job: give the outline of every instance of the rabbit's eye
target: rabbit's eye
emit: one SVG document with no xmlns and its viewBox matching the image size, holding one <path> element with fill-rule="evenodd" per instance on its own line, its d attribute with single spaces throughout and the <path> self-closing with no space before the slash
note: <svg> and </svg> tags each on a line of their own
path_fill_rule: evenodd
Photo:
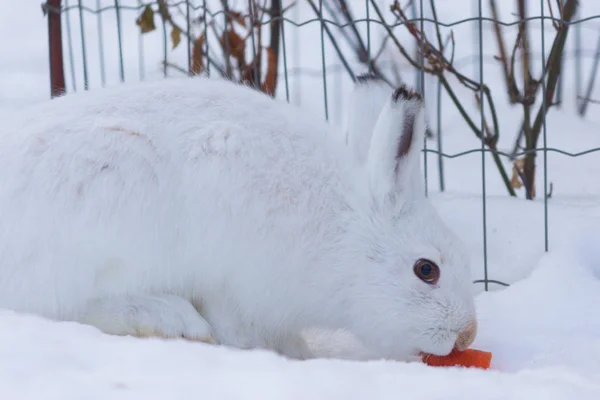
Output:
<svg viewBox="0 0 600 400">
<path fill-rule="evenodd" d="M 438 266 L 434 262 L 424 259 L 420 259 L 415 263 L 414 268 L 414 272 L 416 276 L 424 282 L 432 285 L 436 284 L 438 280 L 440 275 L 440 271 Z"/>
</svg>

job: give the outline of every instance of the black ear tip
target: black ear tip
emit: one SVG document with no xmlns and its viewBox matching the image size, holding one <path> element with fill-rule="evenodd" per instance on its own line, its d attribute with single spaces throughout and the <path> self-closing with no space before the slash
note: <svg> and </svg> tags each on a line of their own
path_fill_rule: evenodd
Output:
<svg viewBox="0 0 600 400">
<path fill-rule="evenodd" d="M 422 102 L 423 100 L 422 96 L 417 92 L 411 88 L 406 85 L 402 85 L 396 88 L 392 96 L 394 102 L 403 101 L 417 101 Z"/>
<path fill-rule="evenodd" d="M 365 84 L 371 82 L 378 82 L 383 80 L 378 76 L 373 73 L 367 72 L 369 73 L 364 73 L 357 76 L 356 77 L 356 84 Z"/>
</svg>

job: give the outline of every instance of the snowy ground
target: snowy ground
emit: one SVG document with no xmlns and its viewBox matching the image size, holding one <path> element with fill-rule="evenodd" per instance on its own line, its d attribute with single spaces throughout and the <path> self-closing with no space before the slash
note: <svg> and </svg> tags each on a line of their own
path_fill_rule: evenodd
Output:
<svg viewBox="0 0 600 400">
<path fill-rule="evenodd" d="M 184 399 L 194 396 L 205 399 L 256 399 L 267 400 L 320 398 L 327 399 L 530 399 L 597 399 L 600 394 L 600 321 L 594 311 L 600 300 L 600 249 L 594 249 L 587 242 L 587 254 L 574 247 L 572 251 L 559 251 L 541 258 L 532 276 L 503 291 L 481 294 L 478 298 L 478 310 L 481 320 L 481 332 L 474 346 L 494 352 L 493 370 L 437 369 L 418 364 L 383 362 L 358 363 L 329 360 L 289 361 L 266 352 L 228 350 L 204 345 L 106 336 L 91 328 L 69 323 L 53 323 L 33 317 L 17 316 L 10 312 L 0 313 L 0 320 L 4 328 L 0 333 L 0 394 L 7 399 Z"/>
<path fill-rule="evenodd" d="M 0 399 L 174 399 L 196 397 L 204 399 L 462 399 L 599 399 L 600 391 L 600 245 L 600 152 L 577 158 L 548 153 L 548 176 L 555 189 L 548 203 L 550 253 L 544 253 L 544 205 L 542 197 L 533 202 L 507 197 L 490 158 L 486 158 L 487 248 L 489 277 L 513 284 L 507 288 L 491 285 L 492 292 L 482 292 L 483 285 L 475 285 L 481 330 L 473 347 L 493 352 L 492 371 L 430 368 L 422 365 L 385 362 L 356 363 L 330 360 L 295 362 L 261 351 L 239 351 L 175 341 L 141 340 L 106 336 L 91 328 L 70 323 L 55 323 L 6 311 L 0 312 Z M 0 117 L 26 105 L 48 99 L 48 84 L 46 22 L 36 1 L 3 1 L 0 23 Z M 428 182 L 431 198 L 450 225 L 457 231 L 472 250 L 475 279 L 483 277 L 481 154 L 476 153 L 444 162 L 447 192 L 439 193 L 436 157 L 428 156 Z M 585 119 L 577 117 L 574 107 L 574 63 L 567 56 L 563 108 L 551 111 L 547 123 L 547 145 L 574 152 L 600 146 L 600 106 L 593 105 Z M 291 100 L 321 118 L 323 107 L 319 41 L 320 29 L 308 26 L 288 29 L 290 67 L 311 68 L 317 74 L 290 78 Z M 441 122 L 445 152 L 452 153 L 478 147 L 478 143 L 445 97 Z M 520 110 L 509 107 L 501 95 L 497 105 L 503 134 L 500 145 L 510 149 L 520 118 Z M 332 73 L 328 84 L 332 123 L 340 123 L 348 81 Z M 132 23 L 125 25 L 126 76 L 138 80 L 137 37 Z M 438 1 L 439 18 L 448 22 L 467 17 L 474 8 L 471 0 L 462 0 L 462 8 L 453 1 Z M 472 27 L 455 26 L 458 60 L 473 54 Z M 86 29 L 91 34 L 89 56 L 91 87 L 99 87 L 95 41 L 95 19 L 86 19 Z M 600 26 L 600 20 L 592 20 L 582 28 L 583 55 L 593 52 Z M 160 52 L 150 46 L 146 54 L 148 79 L 159 77 Z M 107 84 L 118 84 L 116 54 L 113 46 L 107 56 Z M 600 14 L 600 5 L 582 1 L 582 17 Z M 484 65 L 484 76 L 498 77 L 498 67 L 491 62 Z M 484 53 L 493 55 L 496 47 L 487 33 Z M 502 93 L 502 81 L 490 79 L 492 90 Z M 506 19 L 510 19 L 510 2 L 500 2 Z M 592 59 L 584 57 L 583 72 L 587 79 Z M 302 44 L 295 50 L 294 33 L 302 32 Z M 74 12 L 71 21 L 73 32 L 78 33 L 79 26 Z M 531 1 L 531 14 L 538 14 L 539 2 Z M 547 23 L 547 49 L 554 33 Z M 81 88 L 81 67 L 77 65 L 77 86 Z M 298 17 L 303 20 L 312 16 L 305 8 Z M 80 43 L 74 37 L 74 51 L 77 60 Z M 327 64 L 336 61 L 328 47 Z M 472 76 L 473 67 L 466 63 L 465 71 Z M 573 54 L 571 34 L 567 54 Z M 159 36 L 148 36 L 146 46 Z M 541 167 L 537 182 L 544 182 Z M 110 31 L 106 43 L 115 37 Z M 380 30 L 372 28 L 375 39 Z"/>
</svg>

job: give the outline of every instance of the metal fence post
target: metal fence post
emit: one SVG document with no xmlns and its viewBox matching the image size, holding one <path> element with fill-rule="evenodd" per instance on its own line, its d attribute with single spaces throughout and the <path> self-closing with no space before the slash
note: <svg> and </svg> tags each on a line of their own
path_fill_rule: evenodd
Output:
<svg viewBox="0 0 600 400">
<path fill-rule="evenodd" d="M 50 71 L 50 78 L 51 96 L 52 98 L 63 95 L 66 91 L 65 83 L 63 62 L 62 39 L 61 16 L 61 0 L 48 0 L 44 9 L 48 14 L 48 24 Z"/>
</svg>

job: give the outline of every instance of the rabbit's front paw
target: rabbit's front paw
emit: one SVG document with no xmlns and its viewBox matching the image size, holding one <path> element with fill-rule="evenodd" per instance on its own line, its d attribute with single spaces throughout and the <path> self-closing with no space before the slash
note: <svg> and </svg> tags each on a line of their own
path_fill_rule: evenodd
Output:
<svg viewBox="0 0 600 400">
<path fill-rule="evenodd" d="M 94 326 L 107 334 L 120 335 L 129 335 L 139 337 L 183 338 L 187 340 L 203 342 L 211 344 L 219 343 L 214 336 L 210 325 L 198 312 L 190 302 L 178 296 L 170 295 L 159 296 L 145 295 L 135 295 L 116 298 L 97 299 L 89 303 L 85 314 L 78 322 Z"/>
</svg>

